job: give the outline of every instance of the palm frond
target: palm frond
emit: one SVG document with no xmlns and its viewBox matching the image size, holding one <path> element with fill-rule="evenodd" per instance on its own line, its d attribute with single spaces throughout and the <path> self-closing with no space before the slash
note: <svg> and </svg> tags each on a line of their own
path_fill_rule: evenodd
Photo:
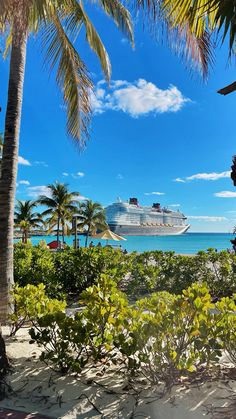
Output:
<svg viewBox="0 0 236 419">
<path fill-rule="evenodd" d="M 133 29 L 132 21 L 130 13 L 126 7 L 118 0 L 96 0 L 96 1 L 104 10 L 108 16 L 112 17 L 112 18 L 118 27 L 125 35 L 131 42 L 133 46 L 134 44 Z"/>
<path fill-rule="evenodd" d="M 234 0 L 161 0 L 161 8 L 163 15 L 170 23 L 174 27 L 184 27 L 188 24 L 191 32 L 199 39 L 203 36 L 205 32 L 211 33 L 215 32 L 219 35 L 222 34 L 222 41 L 223 43 L 229 34 L 229 54 L 231 54 L 234 48 L 236 37 L 236 5 Z"/>
<path fill-rule="evenodd" d="M 54 11 L 52 23 L 46 25 L 42 34 L 43 38 L 43 44 L 46 49 L 46 62 L 50 64 L 51 70 L 57 65 L 57 72 L 56 79 L 59 86 L 62 89 L 65 103 L 67 108 L 67 130 L 69 134 L 83 146 L 88 138 L 88 128 L 91 114 L 90 103 L 90 95 L 92 87 L 92 83 L 90 79 L 85 65 L 79 56 L 65 32 L 59 17 L 56 11 Z"/>
<path fill-rule="evenodd" d="M 66 17 L 65 26 L 67 31 L 76 39 L 81 29 L 81 26 L 84 25 L 86 33 L 86 38 L 88 43 L 90 47 L 95 53 L 98 57 L 105 76 L 108 81 L 110 80 L 111 72 L 111 66 L 108 54 L 96 30 L 84 9 L 82 2 L 78 3 L 76 0 L 72 0 L 72 7 L 70 4 L 69 11 L 67 19 Z"/>
<path fill-rule="evenodd" d="M 167 38 L 169 46 L 178 56 L 180 56 L 184 63 L 186 63 L 191 70 L 197 70 L 200 72 L 204 79 L 207 79 L 209 73 L 209 69 L 213 67 L 214 61 L 214 57 L 210 34 L 206 30 L 200 38 L 196 37 L 191 31 L 187 23 L 184 28 L 178 27 L 180 28 L 173 29 L 169 28 L 167 32 Z"/>
</svg>

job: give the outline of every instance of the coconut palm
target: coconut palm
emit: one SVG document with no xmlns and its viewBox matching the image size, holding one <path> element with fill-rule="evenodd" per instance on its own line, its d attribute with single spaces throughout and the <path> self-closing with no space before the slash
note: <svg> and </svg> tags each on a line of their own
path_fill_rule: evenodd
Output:
<svg viewBox="0 0 236 419">
<path fill-rule="evenodd" d="M 3 133 L 0 133 L 0 157 L 2 153 L 3 143 Z"/>
<path fill-rule="evenodd" d="M 65 228 L 68 221 L 71 222 L 74 214 L 78 212 L 78 204 L 77 197 L 80 195 L 79 192 L 70 192 L 67 184 L 65 184 L 56 182 L 47 186 L 49 192 L 49 196 L 44 195 L 40 196 L 37 203 L 48 207 L 48 209 L 42 212 L 42 216 L 47 216 L 46 222 L 48 223 L 50 232 L 56 227 L 57 239 L 57 243 L 59 246 L 60 232 L 62 230 L 62 238 L 64 243 Z"/>
<path fill-rule="evenodd" d="M 22 233 L 22 242 L 26 244 L 30 234 L 31 229 L 38 228 L 42 227 L 43 222 L 42 218 L 40 214 L 33 211 L 37 205 L 37 203 L 33 201 L 27 200 L 29 201 L 22 201 L 18 200 L 16 205 L 15 214 L 15 226 L 20 228 L 20 229 Z"/>
<path fill-rule="evenodd" d="M 3 143 L 3 135 L 4 134 L 0 133 L 0 177 L 1 175 L 1 165 L 2 157 Z"/>
<path fill-rule="evenodd" d="M 89 235 L 95 233 L 99 229 L 103 229 L 107 228 L 106 218 L 104 209 L 103 208 L 100 203 L 96 202 L 94 202 L 91 200 L 85 200 L 87 201 L 81 203 L 78 218 L 79 222 L 78 223 L 79 228 L 82 228 L 86 230 L 86 234 L 85 247 L 87 247 Z"/>
<path fill-rule="evenodd" d="M 8 313 L 8 303 L 13 282 L 13 231 L 14 209 L 18 157 L 19 135 L 21 117 L 27 41 L 30 33 L 39 33 L 46 56 L 46 61 L 50 69 L 55 71 L 57 82 L 63 93 L 63 97 L 67 108 L 67 131 L 76 140 L 83 144 L 87 137 L 90 114 L 90 100 L 92 84 L 85 65 L 73 44 L 84 26 L 89 45 L 99 58 L 105 76 L 109 81 L 111 68 L 108 56 L 104 46 L 85 10 L 82 1 L 74 0 L 5 0 L 0 2 L 0 31 L 7 33 L 7 48 L 10 52 L 10 69 L 7 106 L 6 112 L 1 176 L 0 181 L 0 270 L 1 286 L 0 299 L 0 321 L 5 321 Z M 96 2 L 109 16 L 132 42 L 132 27 L 130 14 L 119 0 L 100 0 Z"/>
</svg>

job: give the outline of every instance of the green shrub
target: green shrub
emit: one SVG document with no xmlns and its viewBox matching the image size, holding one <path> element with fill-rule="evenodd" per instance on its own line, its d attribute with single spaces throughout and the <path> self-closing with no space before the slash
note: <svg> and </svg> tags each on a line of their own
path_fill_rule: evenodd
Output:
<svg viewBox="0 0 236 419">
<path fill-rule="evenodd" d="M 232 362 L 236 365 L 236 305 L 235 303 L 236 295 L 234 295 L 234 299 L 227 297 L 222 298 L 221 300 L 216 303 L 215 308 L 216 312 L 214 313 L 221 331 L 219 334 L 222 345 L 224 349 L 230 358 Z"/>
<path fill-rule="evenodd" d="M 217 252 L 209 248 L 209 252 L 200 252 L 195 256 L 187 256 L 175 255 L 174 252 L 163 252 L 159 251 L 145 252 L 133 258 L 130 274 L 130 280 L 127 287 L 127 292 L 135 295 L 149 292 L 166 291 L 176 294 L 180 293 L 192 284 L 199 281 L 206 282 L 210 290 L 212 297 L 217 298 L 224 296 L 232 296 L 236 291 L 236 256 L 232 255 L 225 251 Z"/>
<path fill-rule="evenodd" d="M 135 343 L 134 359 L 139 360 L 139 365 L 146 376 L 152 379 L 152 381 L 158 381 L 160 378 L 166 380 L 173 380 L 173 378 L 178 371 L 187 372 L 191 372 L 195 371 L 202 366 L 206 367 L 213 363 L 218 361 L 221 355 L 223 346 L 220 341 L 219 336 L 221 329 L 211 312 L 214 306 L 211 302 L 211 297 L 206 285 L 193 284 L 191 287 L 183 291 L 182 295 L 173 295 L 166 292 L 162 292 L 152 295 L 152 297 L 140 300 L 137 304 L 138 315 L 131 321 L 130 329 L 131 335 Z"/>
<path fill-rule="evenodd" d="M 60 283 L 57 277 L 54 264 L 54 258 L 53 253 L 49 251 L 49 249 L 41 245 L 35 246 L 28 244 L 17 243 L 14 248 L 14 277 L 15 281 L 19 286 L 23 287 L 29 284 L 37 285 L 43 283 L 46 287 L 46 291 L 49 296 L 55 298 L 59 298 L 64 297 L 63 293 L 64 293 L 63 287 Z"/>
<path fill-rule="evenodd" d="M 13 335 L 23 326 L 28 323 L 37 324 L 38 319 L 48 314 L 56 313 L 59 311 L 65 311 L 66 306 L 66 302 L 48 298 L 45 293 L 45 287 L 42 283 L 36 286 L 29 284 L 24 287 L 20 287 L 16 285 L 13 292 L 14 312 L 10 317 L 11 323 L 12 321 L 11 335 Z"/>
<path fill-rule="evenodd" d="M 64 292 L 75 294 L 79 293 L 87 287 L 93 284 L 96 279 L 103 273 L 109 272 L 110 277 L 117 281 L 115 282 L 121 281 L 128 270 L 126 259 L 122 253 L 109 248 L 88 248 L 90 249 L 81 248 L 76 250 L 70 249 L 63 252 L 54 254 L 54 261 L 56 273 L 59 282 L 63 284 Z"/>
<path fill-rule="evenodd" d="M 87 338 L 88 338 L 85 327 L 78 314 L 76 319 L 69 317 L 63 312 L 58 312 L 53 314 L 49 314 L 43 317 L 38 319 L 37 328 L 31 328 L 29 332 L 32 340 L 29 342 L 32 343 L 37 342 L 38 346 L 43 346 L 44 350 L 40 356 L 40 359 L 57 370 L 64 374 L 70 371 L 80 372 L 87 363 L 89 359 L 89 354 L 86 347 Z"/>
<path fill-rule="evenodd" d="M 236 291 L 236 256 L 225 251 L 217 252 L 213 250 L 209 250 L 208 252 L 199 252 L 196 261 L 197 265 L 200 264 L 205 267 L 205 280 L 210 290 L 212 296 L 219 298 L 223 296 L 232 296 Z"/>
<path fill-rule="evenodd" d="M 101 274 L 106 273 L 117 282 L 121 282 L 130 269 L 129 256 L 111 248 L 94 248 L 88 249 L 82 248 L 75 250 L 70 248 L 66 249 L 62 252 L 52 252 L 43 246 L 36 246 L 26 245 L 19 243 L 15 245 L 14 256 L 14 268 L 15 282 L 22 286 L 30 283 L 36 285 L 43 282 L 47 287 L 47 293 L 52 297 L 57 297 L 64 293 L 74 296 L 78 296 L 85 288 L 93 284 Z"/>
<path fill-rule="evenodd" d="M 161 379 L 166 381 L 173 380 L 177 373 L 191 373 L 203 367 L 208 367 L 218 361 L 224 348 L 224 329 L 223 318 L 219 309 L 214 313 L 215 306 L 211 301 L 211 297 L 205 284 L 194 284 L 178 296 L 165 292 L 157 293 L 148 298 L 142 299 L 129 308 L 126 296 L 119 291 L 114 281 L 103 274 L 98 282 L 82 293 L 82 302 L 84 309 L 76 313 L 73 319 L 62 313 L 54 313 L 38 319 L 37 330 L 31 329 L 30 333 L 32 340 L 45 348 L 41 357 L 44 361 L 51 363 L 62 372 L 73 371 L 80 371 L 90 361 L 95 362 L 101 359 L 109 359 L 116 363 L 118 358 L 125 363 L 130 371 L 141 370 L 146 377 L 155 382 Z M 235 307 L 224 306 L 228 317 L 233 311 Z"/>
<path fill-rule="evenodd" d="M 206 263 L 199 260 L 196 262 L 197 255 L 192 257 L 176 255 L 172 252 L 153 251 L 151 252 L 145 252 L 137 256 L 133 261 L 129 284 L 128 285 L 128 292 L 137 294 L 137 292 L 141 294 L 147 292 L 168 291 L 177 294 L 198 280 L 204 280 L 206 275 L 205 272 Z"/>
<path fill-rule="evenodd" d="M 50 364 L 52 363 L 58 370 L 64 373 L 70 370 L 78 372 L 87 364 L 89 360 L 97 361 L 102 358 L 109 357 L 115 362 L 114 344 L 115 338 L 122 331 L 124 319 L 126 318 L 128 307 L 128 302 L 125 296 L 118 290 L 114 281 L 110 279 L 105 275 L 102 275 L 99 281 L 94 285 L 90 287 L 82 293 L 80 302 L 84 305 L 84 309 L 76 313 L 73 319 L 62 313 L 49 314 L 38 319 L 37 330 L 33 329 L 30 330 L 30 335 L 33 341 L 44 347 L 45 351 L 41 354 L 41 359 Z"/>
<path fill-rule="evenodd" d="M 224 251 L 218 252 L 211 250 L 207 252 L 200 252 L 195 256 L 184 256 L 176 255 L 172 252 L 151 251 L 140 254 L 132 253 L 125 256 L 121 251 L 110 248 L 66 249 L 62 252 L 53 252 L 41 245 L 34 247 L 29 244 L 24 245 L 19 243 L 15 245 L 14 256 L 14 268 L 15 280 L 21 287 L 29 283 L 36 285 L 40 283 L 45 283 L 48 296 L 57 298 L 64 293 L 69 295 L 73 298 L 78 296 L 87 287 L 94 284 L 101 274 L 106 274 L 118 284 L 121 289 L 136 297 L 147 293 L 163 291 L 178 294 L 195 282 L 206 282 L 213 298 L 219 298 L 226 296 L 232 296 L 236 291 L 236 257 Z"/>
<path fill-rule="evenodd" d="M 19 242 L 19 243 L 15 244 L 14 247 L 14 275 L 15 283 L 16 281 L 19 285 L 23 286 L 32 281 L 32 275 L 31 271 L 32 261 L 32 253 L 34 249 L 32 245 L 27 243 L 23 245 L 23 244 Z"/>
</svg>

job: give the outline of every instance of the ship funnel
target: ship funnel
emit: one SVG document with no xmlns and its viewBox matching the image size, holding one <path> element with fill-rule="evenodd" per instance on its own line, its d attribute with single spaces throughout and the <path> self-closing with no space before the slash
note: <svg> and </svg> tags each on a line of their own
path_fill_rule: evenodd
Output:
<svg viewBox="0 0 236 419">
<path fill-rule="evenodd" d="M 157 209 L 158 210 L 162 209 L 161 208 L 160 203 L 153 203 L 153 208 Z"/>
<path fill-rule="evenodd" d="M 138 206 L 138 199 L 136 198 L 130 198 L 129 200 L 129 204 Z"/>
</svg>

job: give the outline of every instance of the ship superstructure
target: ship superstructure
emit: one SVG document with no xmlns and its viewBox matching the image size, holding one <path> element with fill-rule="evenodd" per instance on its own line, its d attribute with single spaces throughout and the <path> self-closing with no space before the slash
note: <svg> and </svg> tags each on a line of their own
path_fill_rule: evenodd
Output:
<svg viewBox="0 0 236 419">
<path fill-rule="evenodd" d="M 171 235 L 179 235 L 187 231 L 190 226 L 186 221 L 187 217 L 179 211 L 174 211 L 161 207 L 160 203 L 155 203 L 151 206 L 140 206 L 138 202 L 137 198 L 130 198 L 128 202 L 119 201 L 106 207 L 106 218 L 110 229 L 120 235 L 128 235 L 139 236 L 144 235 L 148 236 Z"/>
</svg>

